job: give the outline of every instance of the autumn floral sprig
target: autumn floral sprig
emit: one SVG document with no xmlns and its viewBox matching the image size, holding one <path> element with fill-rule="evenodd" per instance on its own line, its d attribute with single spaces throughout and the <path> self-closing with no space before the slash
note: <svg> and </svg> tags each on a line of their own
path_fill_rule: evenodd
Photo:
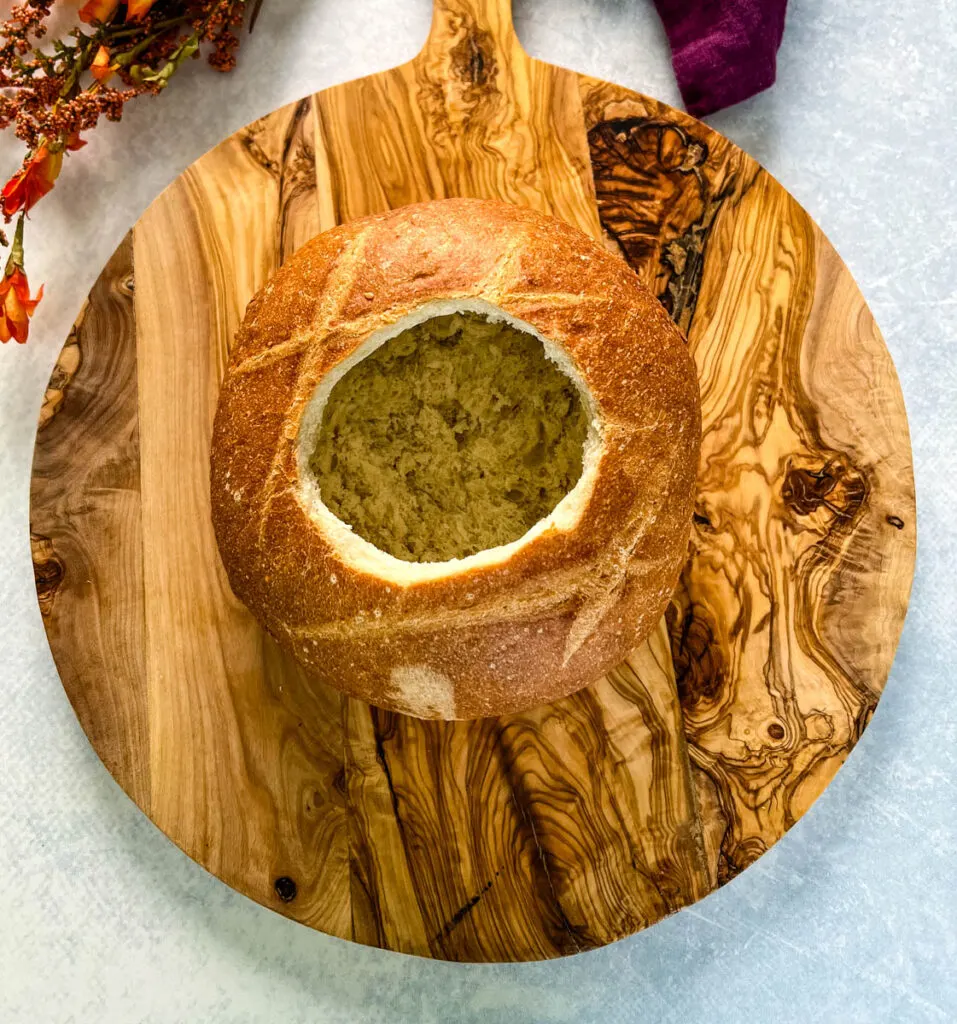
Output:
<svg viewBox="0 0 957 1024">
<path fill-rule="evenodd" d="M 47 21 L 56 0 L 27 0 L 12 7 L 8 20 L 0 22 L 0 129 L 12 128 L 28 149 L 21 167 L 0 190 L 0 210 L 6 223 L 17 217 L 12 246 L 0 229 L 0 245 L 10 248 L 0 286 L 0 341 L 26 342 L 30 319 L 42 295 L 42 287 L 31 300 L 24 264 L 24 221 L 30 210 L 53 188 L 61 172 L 65 156 L 85 146 L 84 137 L 101 119 L 120 121 L 125 104 L 137 96 L 160 94 L 183 63 L 204 53 L 211 67 L 227 72 L 235 66 L 240 30 L 248 13 L 254 19 L 262 0 L 89 0 L 76 11 L 80 23 L 62 37 L 46 43 Z"/>
</svg>

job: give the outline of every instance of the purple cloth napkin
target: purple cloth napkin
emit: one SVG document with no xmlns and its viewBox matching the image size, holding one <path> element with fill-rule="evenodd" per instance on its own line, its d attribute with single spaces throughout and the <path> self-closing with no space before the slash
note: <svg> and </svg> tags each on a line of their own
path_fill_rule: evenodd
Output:
<svg viewBox="0 0 957 1024">
<path fill-rule="evenodd" d="M 654 0 L 671 45 L 673 65 L 685 104 L 690 113 L 700 117 L 741 101 L 771 86 L 775 80 L 776 56 L 783 34 L 787 0 Z"/>
</svg>

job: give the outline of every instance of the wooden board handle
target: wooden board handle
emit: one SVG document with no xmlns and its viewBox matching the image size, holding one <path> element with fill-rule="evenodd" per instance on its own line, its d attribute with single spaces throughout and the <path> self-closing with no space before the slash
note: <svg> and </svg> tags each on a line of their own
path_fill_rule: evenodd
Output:
<svg viewBox="0 0 957 1024">
<path fill-rule="evenodd" d="M 432 25 L 426 43 L 418 57 L 418 61 L 446 57 L 453 51 L 460 61 L 467 65 L 476 84 L 481 84 L 494 64 L 495 57 L 517 53 L 525 55 L 514 32 L 512 17 L 512 0 L 434 0 Z"/>
</svg>

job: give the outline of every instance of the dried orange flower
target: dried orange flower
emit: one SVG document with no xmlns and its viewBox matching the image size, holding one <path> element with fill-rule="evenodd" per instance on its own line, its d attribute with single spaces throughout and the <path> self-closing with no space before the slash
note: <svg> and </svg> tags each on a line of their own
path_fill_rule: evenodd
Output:
<svg viewBox="0 0 957 1024">
<path fill-rule="evenodd" d="M 29 321 L 42 297 L 43 290 L 42 285 L 36 296 L 31 299 L 29 285 L 23 264 L 23 233 L 24 215 L 21 214 L 16 230 L 14 240 L 3 278 L 0 282 L 0 341 L 7 343 L 11 337 L 21 344 L 26 342 L 29 331 Z"/>
<path fill-rule="evenodd" d="M 8 218 L 22 209 L 25 212 L 30 210 L 38 200 L 51 191 L 62 167 L 63 151 L 52 152 L 44 142 L 18 173 L 6 183 L 2 190 L 2 207 L 4 215 Z"/>
<path fill-rule="evenodd" d="M 15 265 L 0 282 L 0 342 L 7 343 L 11 337 L 21 344 L 26 342 L 29 330 L 29 321 L 42 297 L 43 289 L 42 285 L 34 298 L 30 299 L 28 279 L 24 271 Z"/>
<path fill-rule="evenodd" d="M 112 76 L 113 71 L 110 65 L 110 53 L 108 48 L 104 45 L 100 45 L 90 67 L 90 71 L 94 79 L 100 82 L 105 82 Z"/>
<path fill-rule="evenodd" d="M 127 5 L 126 22 L 141 20 L 150 10 L 157 0 L 128 0 Z"/>
<path fill-rule="evenodd" d="M 119 0 L 88 0 L 80 9 L 78 13 L 79 19 L 85 23 L 99 22 L 104 23 L 111 17 L 119 5 Z"/>
</svg>

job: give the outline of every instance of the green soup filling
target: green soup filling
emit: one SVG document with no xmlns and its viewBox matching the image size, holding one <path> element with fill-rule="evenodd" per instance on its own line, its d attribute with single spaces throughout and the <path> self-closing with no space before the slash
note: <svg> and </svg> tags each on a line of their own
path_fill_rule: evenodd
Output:
<svg viewBox="0 0 957 1024">
<path fill-rule="evenodd" d="M 580 479 L 588 419 L 575 383 L 547 357 L 540 339 L 504 323 L 491 321 L 476 313 L 465 312 L 435 317 L 399 333 L 350 369 L 334 386 L 325 405 L 309 463 L 325 505 L 359 535 L 378 548 L 408 562 L 432 562 L 464 557 L 517 539 L 553 510 Z"/>
</svg>

